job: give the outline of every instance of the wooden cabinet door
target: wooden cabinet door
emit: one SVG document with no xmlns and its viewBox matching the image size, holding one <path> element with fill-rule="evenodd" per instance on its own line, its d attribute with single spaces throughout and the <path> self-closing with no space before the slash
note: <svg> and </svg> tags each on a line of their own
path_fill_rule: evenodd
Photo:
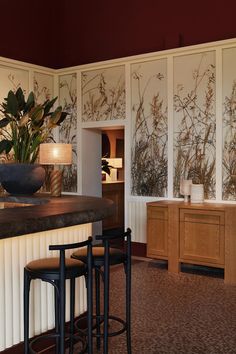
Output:
<svg viewBox="0 0 236 354">
<path fill-rule="evenodd" d="M 118 228 L 123 228 L 124 226 L 124 183 L 118 182 L 116 183 L 107 183 L 102 185 L 102 196 L 113 201 L 115 205 L 115 210 L 114 215 L 103 220 L 103 230 L 106 230 Z"/>
<path fill-rule="evenodd" d="M 219 211 L 201 210 L 196 210 L 180 209 L 180 261 L 196 264 L 213 265 L 224 266 L 224 212 Z"/>
<path fill-rule="evenodd" d="M 148 206 L 147 209 L 147 256 L 153 258 L 167 259 L 168 253 L 168 208 L 162 207 L 156 207 Z"/>
</svg>

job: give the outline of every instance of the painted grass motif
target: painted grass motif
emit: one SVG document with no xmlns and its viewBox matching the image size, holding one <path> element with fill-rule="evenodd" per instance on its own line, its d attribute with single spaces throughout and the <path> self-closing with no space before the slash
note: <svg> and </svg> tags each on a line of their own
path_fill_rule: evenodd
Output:
<svg viewBox="0 0 236 354">
<path fill-rule="evenodd" d="M 212 200 L 215 196 L 215 136 L 216 128 L 214 103 L 215 105 L 215 67 L 213 64 L 207 65 L 204 62 L 205 54 L 202 54 L 198 67 L 193 70 L 192 77 L 192 89 L 186 91 L 182 84 L 178 84 L 176 93 L 174 96 L 174 109 L 178 114 L 179 119 L 177 125 L 177 131 L 175 131 L 174 146 L 175 157 L 174 192 L 174 197 L 179 197 L 180 178 L 192 179 L 194 183 L 200 183 L 204 184 L 204 197 Z M 203 97 L 200 98 L 200 92 Z"/>
<path fill-rule="evenodd" d="M 42 103 L 49 99 L 49 101 L 52 97 L 53 91 L 52 93 L 53 85 L 53 78 L 52 76 L 40 73 L 34 73 L 33 85 L 34 91 L 35 99 L 38 104 Z M 46 166 L 43 166 L 46 172 L 44 185 L 42 186 L 40 191 L 43 192 L 49 192 L 50 190 L 50 174 L 53 168 L 53 167 L 49 165 L 44 165 Z M 49 136 L 48 142 L 53 142 L 54 140 L 52 135 L 50 138 Z"/>
<path fill-rule="evenodd" d="M 115 67 L 101 70 L 97 70 L 90 72 L 82 72 L 82 90 L 83 108 L 82 121 L 86 122 L 93 121 L 102 121 L 120 119 L 125 119 L 125 82 L 124 67 Z"/>
<path fill-rule="evenodd" d="M 74 74 L 62 76 L 59 84 L 60 94 L 60 103 L 62 106 L 64 111 L 68 112 L 69 114 L 67 118 L 60 127 L 59 134 L 59 138 L 60 142 L 65 143 L 72 143 L 72 161 L 73 161 L 71 166 L 66 166 L 62 167 L 63 171 L 63 191 L 70 192 L 77 192 L 77 101 L 76 78 L 75 72 Z"/>
<path fill-rule="evenodd" d="M 168 137 L 167 133 L 168 129 L 167 124 L 167 107 L 163 100 L 160 93 L 159 84 L 165 79 L 163 73 L 158 73 L 151 76 L 145 81 L 141 72 L 138 68 L 131 76 L 137 88 L 138 95 L 138 99 L 132 108 L 134 117 L 131 159 L 132 163 L 131 168 L 131 173 L 132 187 L 131 191 L 132 195 L 143 196 L 157 196 L 162 197 L 166 195 L 167 191 L 167 141 Z M 149 88 L 153 83 L 155 88 L 147 98 L 147 92 Z"/>
<path fill-rule="evenodd" d="M 224 139 L 223 160 L 223 200 L 236 200 L 236 80 L 234 80 L 230 97 L 225 97 L 224 105 L 223 122 Z"/>
</svg>

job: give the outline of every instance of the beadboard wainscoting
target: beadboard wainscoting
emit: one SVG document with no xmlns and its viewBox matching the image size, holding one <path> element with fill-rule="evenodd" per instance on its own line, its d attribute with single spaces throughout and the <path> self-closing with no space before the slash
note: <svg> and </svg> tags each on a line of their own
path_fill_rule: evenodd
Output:
<svg viewBox="0 0 236 354">
<path fill-rule="evenodd" d="M 127 207 L 127 225 L 131 228 L 132 232 L 133 241 L 141 243 L 146 243 L 146 219 L 147 221 L 146 212 L 146 202 L 144 201 L 129 201 Z"/>
<path fill-rule="evenodd" d="M 20 236 L 0 240 L 0 326 L 1 330 L 0 337 L 0 351 L 12 346 L 23 341 L 23 274 L 24 266 L 29 262 L 34 259 L 56 256 L 58 255 L 57 251 L 49 251 L 49 244 L 61 244 L 78 242 L 86 239 L 92 232 L 92 224 L 88 223 L 54 230 Z M 30 294 L 30 337 L 34 336 L 47 331 L 54 327 L 54 294 L 52 285 L 36 280 L 32 282 Z M 76 316 L 86 311 L 86 294 L 84 280 L 82 277 L 76 282 L 76 302 L 75 306 Z M 66 303 L 66 320 L 69 320 L 69 300 Z M 69 284 L 67 284 L 67 298 L 69 294 Z M 67 256 L 71 255 L 69 250 Z"/>
</svg>

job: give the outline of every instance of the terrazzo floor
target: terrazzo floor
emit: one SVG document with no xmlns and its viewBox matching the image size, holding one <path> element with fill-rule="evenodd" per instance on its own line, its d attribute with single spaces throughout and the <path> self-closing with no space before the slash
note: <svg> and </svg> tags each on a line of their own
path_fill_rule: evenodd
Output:
<svg viewBox="0 0 236 354">
<path fill-rule="evenodd" d="M 187 267 L 180 274 L 169 274 L 165 264 L 153 261 L 140 261 L 134 260 L 132 267 L 132 354 L 230 354 L 236 353 L 236 286 L 225 285 L 223 281 L 223 275 L 221 271 L 206 271 L 202 269 Z M 122 300 L 124 296 L 124 278 L 122 266 L 114 266 L 111 273 L 111 300 L 110 313 L 119 316 L 124 316 L 124 305 Z M 126 342 L 125 333 L 116 337 L 109 338 L 109 354 L 126 354 Z M 100 351 L 95 349 L 95 353 L 103 353 Z"/>
</svg>

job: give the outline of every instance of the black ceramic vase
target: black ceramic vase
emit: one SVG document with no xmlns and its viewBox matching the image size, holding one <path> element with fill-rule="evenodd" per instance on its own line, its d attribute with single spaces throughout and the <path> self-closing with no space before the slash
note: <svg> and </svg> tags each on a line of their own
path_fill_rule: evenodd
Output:
<svg viewBox="0 0 236 354">
<path fill-rule="evenodd" d="M 13 163 L 5 164 L 0 164 L 0 182 L 2 186 L 9 194 L 20 195 L 31 195 L 38 191 L 44 183 L 45 177 L 45 169 L 41 165 L 37 164 Z"/>
</svg>

